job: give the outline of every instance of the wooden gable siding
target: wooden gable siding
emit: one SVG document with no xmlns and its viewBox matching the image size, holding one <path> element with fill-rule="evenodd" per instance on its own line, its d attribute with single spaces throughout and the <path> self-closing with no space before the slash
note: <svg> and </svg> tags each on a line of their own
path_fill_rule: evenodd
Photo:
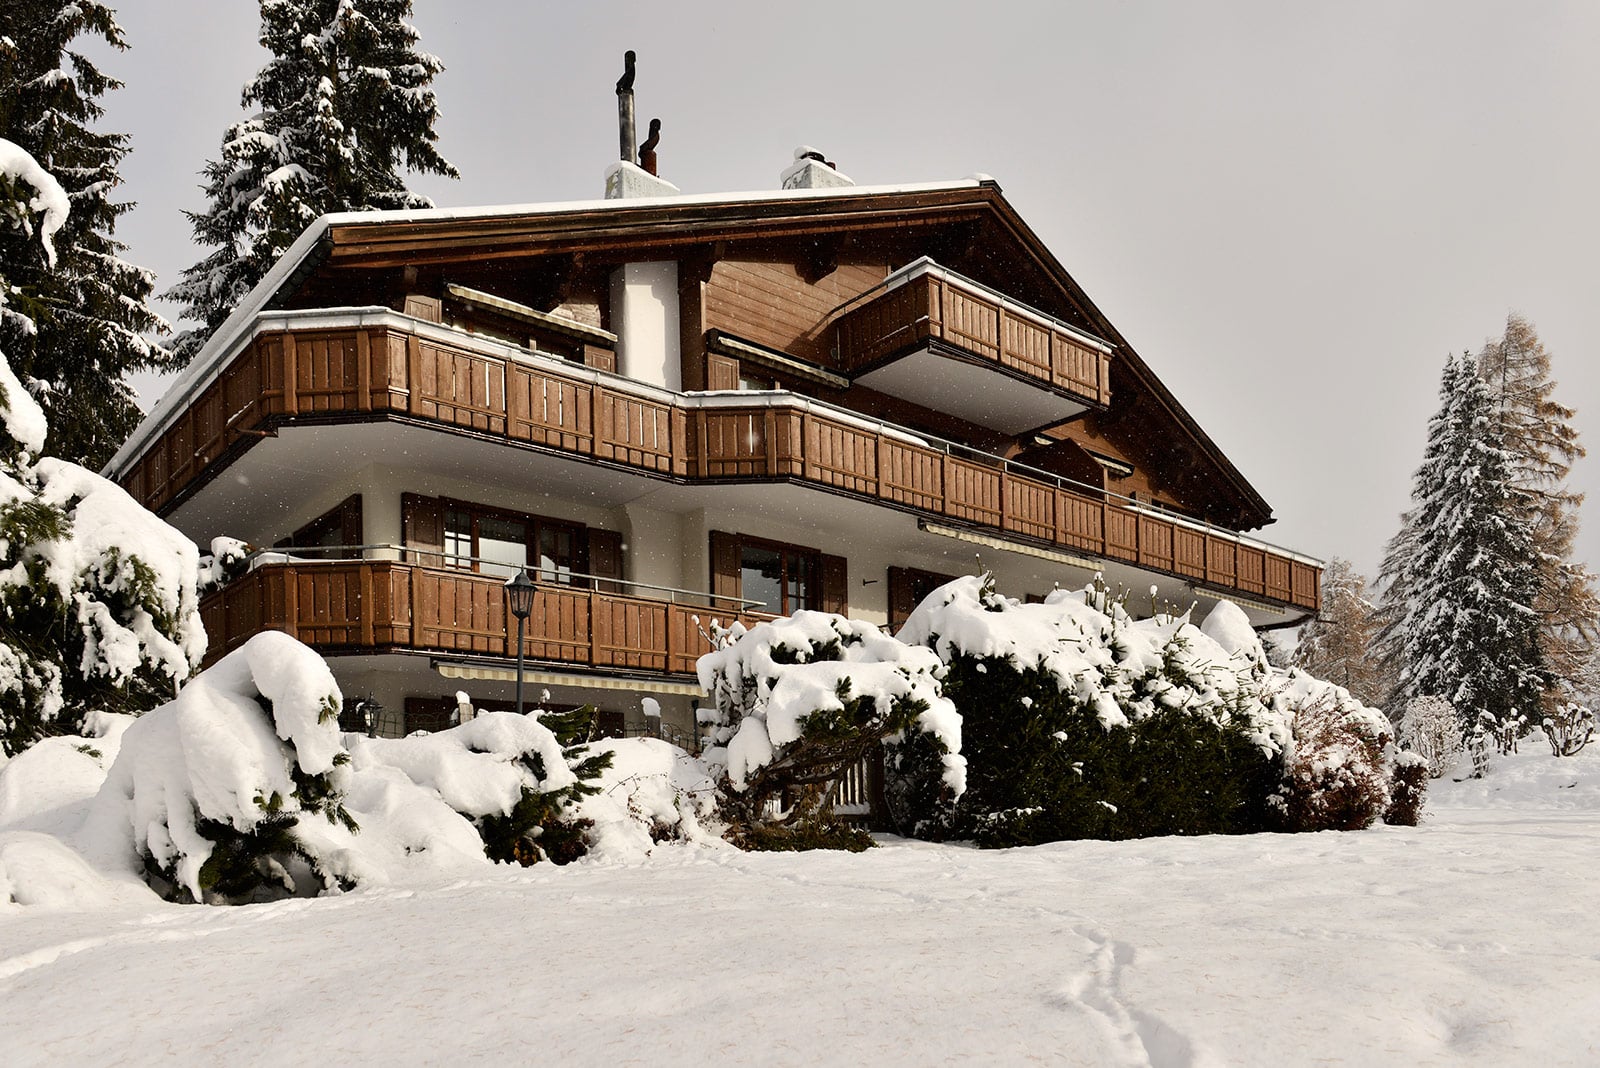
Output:
<svg viewBox="0 0 1600 1068">
<path fill-rule="evenodd" d="M 839 305 L 882 281 L 888 274 L 887 263 L 845 263 L 816 282 L 807 282 L 796 264 L 782 260 L 726 259 L 714 263 L 703 291 L 703 329 L 717 329 L 823 366 L 832 366 L 831 332 L 827 327 L 828 315 Z"/>
</svg>

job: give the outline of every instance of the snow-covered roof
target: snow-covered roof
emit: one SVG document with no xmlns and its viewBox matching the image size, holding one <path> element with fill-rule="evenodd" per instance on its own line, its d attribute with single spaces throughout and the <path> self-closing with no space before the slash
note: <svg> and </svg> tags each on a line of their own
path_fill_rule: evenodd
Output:
<svg viewBox="0 0 1600 1068">
<path fill-rule="evenodd" d="M 222 359 L 232 351 L 237 340 L 250 329 L 257 315 L 336 226 L 442 222 L 459 220 L 573 214 L 600 210 L 622 212 L 660 208 L 867 197 L 975 189 L 994 180 L 976 177 L 954 181 L 868 186 L 694 194 L 618 199 L 596 199 L 466 207 L 329 213 L 309 225 L 211 337 L 150 410 L 103 470 L 112 479 L 173 421 L 194 396 L 222 371 Z"/>
</svg>

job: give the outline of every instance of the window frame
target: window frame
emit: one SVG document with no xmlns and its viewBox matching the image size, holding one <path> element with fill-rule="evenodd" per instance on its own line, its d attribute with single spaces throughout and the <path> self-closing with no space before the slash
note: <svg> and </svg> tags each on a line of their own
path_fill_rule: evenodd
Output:
<svg viewBox="0 0 1600 1068">
<path fill-rule="evenodd" d="M 739 560 L 738 576 L 741 597 L 748 599 L 748 591 L 744 588 L 743 575 L 744 571 L 743 556 L 747 548 L 764 549 L 777 552 L 780 558 L 779 605 L 776 609 L 764 608 L 755 610 L 786 616 L 802 610 L 820 610 L 823 601 L 822 554 L 820 550 L 797 544 L 739 534 L 734 534 Z M 791 606 L 789 590 L 791 571 L 791 559 L 804 559 L 810 567 L 810 579 L 806 591 L 805 604 Z"/>
<path fill-rule="evenodd" d="M 586 588 L 590 581 L 585 577 L 589 572 L 588 527 L 582 523 L 448 498 L 441 498 L 441 530 L 443 537 L 441 557 L 443 566 L 483 574 L 480 540 L 481 521 L 486 518 L 522 523 L 524 527 L 522 567 L 527 568 L 534 581 Z M 535 557 L 539 556 L 542 533 L 547 529 L 563 531 L 571 537 L 572 559 L 569 575 L 563 576 L 558 563 L 554 572 L 543 568 Z M 452 512 L 470 515 L 470 550 L 464 557 L 450 550 L 452 535 L 450 524 Z"/>
</svg>

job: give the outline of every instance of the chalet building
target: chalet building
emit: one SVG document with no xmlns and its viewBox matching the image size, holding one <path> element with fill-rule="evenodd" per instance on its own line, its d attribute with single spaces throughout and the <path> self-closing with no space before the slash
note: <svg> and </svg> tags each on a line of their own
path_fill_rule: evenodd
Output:
<svg viewBox="0 0 1600 1068">
<path fill-rule="evenodd" d="M 1085 584 L 1098 571 L 1147 612 L 1153 598 L 1204 612 L 1227 597 L 1263 627 L 1296 624 L 1318 608 L 1319 562 L 1247 536 L 1273 519 L 1268 506 L 988 179 L 861 188 L 815 157 L 799 159 L 774 192 L 689 196 L 626 161 L 612 167 L 606 200 L 490 208 L 334 215 L 313 223 L 217 333 L 109 465 L 108 474 L 201 545 L 222 534 L 275 550 L 203 603 L 213 659 L 262 629 L 283 629 L 327 655 L 348 698 L 370 697 L 389 711 L 388 732 L 440 726 L 462 688 L 488 706 L 513 695 L 516 625 L 506 611 L 502 582 L 524 566 L 539 584 L 524 643 L 530 692 L 558 705 L 594 702 L 611 731 L 649 730 L 640 695 L 655 697 L 666 736 L 693 739 L 696 665 L 708 624 L 812 607 L 895 627 L 935 584 L 980 567 L 1017 598 Z"/>
</svg>

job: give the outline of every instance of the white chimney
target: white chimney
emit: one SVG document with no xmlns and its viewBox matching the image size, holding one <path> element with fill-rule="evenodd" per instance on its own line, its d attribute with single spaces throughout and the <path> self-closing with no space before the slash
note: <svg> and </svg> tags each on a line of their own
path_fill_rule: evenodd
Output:
<svg viewBox="0 0 1600 1068">
<path fill-rule="evenodd" d="M 855 182 L 840 171 L 817 150 L 809 146 L 802 145 L 794 150 L 795 162 L 785 169 L 780 176 L 781 188 L 786 190 L 842 187 L 853 186 Z"/>
</svg>

